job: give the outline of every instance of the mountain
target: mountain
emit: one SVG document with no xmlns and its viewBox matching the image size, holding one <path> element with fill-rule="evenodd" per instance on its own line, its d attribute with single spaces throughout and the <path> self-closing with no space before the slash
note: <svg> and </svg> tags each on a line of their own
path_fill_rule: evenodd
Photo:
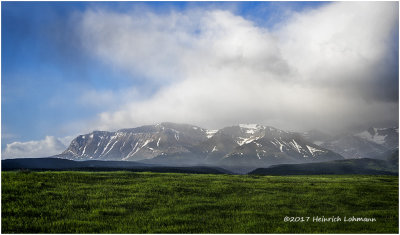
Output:
<svg viewBox="0 0 400 235">
<path fill-rule="evenodd" d="M 336 152 L 348 159 L 355 158 L 376 158 L 378 157 L 388 150 L 387 148 L 382 145 L 376 143 L 359 137 L 355 135 L 351 134 L 346 134 L 338 136 L 331 141 L 325 142 L 320 145 L 321 146 Z"/>
<path fill-rule="evenodd" d="M 190 153 L 192 148 L 197 145 L 206 140 L 209 133 L 205 129 L 192 125 L 168 123 L 162 123 L 155 125 L 149 125 L 135 128 L 119 130 L 115 132 L 95 131 L 89 134 L 79 136 L 72 141 L 70 145 L 59 157 L 75 160 L 95 159 L 102 160 L 120 160 L 135 161 L 154 158 L 154 157 L 163 155 L 182 154 Z"/>
<path fill-rule="evenodd" d="M 388 149 L 394 149 L 398 147 L 399 136 L 399 132 L 397 127 L 391 128 L 378 128 L 370 127 L 369 129 L 359 133 L 355 134 L 355 136 L 357 136 L 361 138 L 375 143 L 383 146 L 387 148 Z"/>
<path fill-rule="evenodd" d="M 391 164 L 395 167 L 398 168 L 399 164 L 399 148 L 398 148 L 387 151 L 383 154 L 380 159 L 388 161 Z"/>
<path fill-rule="evenodd" d="M 74 160 L 109 160 L 140 161 L 145 163 L 183 166 L 197 164 L 217 165 L 238 168 L 265 166 L 281 163 L 296 163 L 325 161 L 343 159 L 342 156 L 308 141 L 298 134 L 284 131 L 271 127 L 254 124 L 244 124 L 223 128 L 219 130 L 209 130 L 192 125 L 169 123 L 162 123 L 155 125 L 149 125 L 135 128 L 119 130 L 115 132 L 95 131 L 85 135 L 81 135 L 74 139 L 64 152 L 56 157 Z"/>
<path fill-rule="evenodd" d="M 324 148 L 329 149 L 339 154 L 348 159 L 357 158 L 370 158 L 381 159 L 381 156 L 386 152 L 398 148 L 398 141 L 399 139 L 398 128 L 376 128 L 372 127 L 361 132 L 343 134 L 335 136 L 331 136 L 315 130 L 301 134 L 304 138 Z"/>
<path fill-rule="evenodd" d="M 339 159 L 343 159 L 343 157 L 327 149 L 318 146 L 306 140 L 297 133 L 283 131 L 272 127 L 268 127 L 257 125 L 241 125 L 239 126 L 240 131 L 234 132 L 240 134 L 238 135 L 233 134 L 231 138 L 235 139 L 239 146 L 228 154 L 223 156 L 221 163 L 223 165 L 246 165 L 253 166 L 268 165 L 282 163 L 296 163 L 333 160 Z M 248 135 L 242 135 L 242 133 L 246 133 Z M 231 127 L 237 129 L 238 127 Z"/>
<path fill-rule="evenodd" d="M 92 167 L 109 169 L 113 168 L 120 169 L 128 167 L 142 168 L 150 166 L 165 167 L 218 166 L 239 173 L 244 173 L 256 168 L 266 168 L 272 165 L 328 162 L 349 158 L 372 158 L 381 160 L 393 167 L 398 166 L 398 128 L 370 128 L 361 132 L 333 136 L 314 130 L 304 133 L 288 132 L 273 127 L 254 124 L 243 124 L 227 127 L 217 130 L 209 130 L 194 125 L 165 122 L 159 124 L 119 130 L 114 132 L 98 131 L 76 137 L 65 151 L 58 155 L 53 156 L 52 160 L 40 161 L 24 160 L 24 164 L 38 168 Z M 92 165 L 83 165 L 75 166 L 76 162 L 88 161 L 89 159 Z M 18 167 L 18 162 L 16 158 L 14 162 L 4 162 L 9 165 Z M 73 160 L 73 162 L 63 161 L 55 161 L 54 158 Z M 335 165 L 335 172 L 339 171 L 340 165 Z M 327 166 L 318 164 L 313 166 Z"/>
<path fill-rule="evenodd" d="M 338 160 L 326 162 L 313 163 L 297 164 L 289 164 L 275 165 L 268 168 L 259 168 L 252 171 L 248 174 L 261 175 L 321 175 L 332 174 L 336 175 L 343 174 L 357 174 L 380 175 L 398 175 L 398 168 L 386 161 L 374 159 L 362 158 L 364 159 L 354 159 Z"/>
</svg>

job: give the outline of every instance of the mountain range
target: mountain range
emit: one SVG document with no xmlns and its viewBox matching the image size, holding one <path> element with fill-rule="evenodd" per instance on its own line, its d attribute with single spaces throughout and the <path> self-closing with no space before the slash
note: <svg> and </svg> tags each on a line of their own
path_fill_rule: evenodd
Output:
<svg viewBox="0 0 400 235">
<path fill-rule="evenodd" d="M 386 159 L 385 154 L 399 148 L 398 147 L 399 135 L 397 127 L 389 128 L 378 128 L 370 127 L 369 129 L 359 132 L 342 134 L 334 136 L 326 134 L 316 130 L 313 130 L 302 134 L 305 139 L 325 148 L 329 149 L 341 155 L 346 159 L 361 158 Z"/>
<path fill-rule="evenodd" d="M 335 136 L 331 136 L 315 130 L 303 133 L 289 132 L 266 126 L 254 124 L 244 124 L 227 127 L 217 130 L 209 130 L 193 125 L 164 122 L 154 125 L 149 125 L 128 129 L 122 129 L 114 132 L 98 131 L 76 137 L 64 152 L 53 157 L 75 160 L 139 161 L 143 163 L 179 166 L 196 165 L 214 165 L 232 168 L 238 167 L 251 168 L 266 167 L 278 164 L 292 164 L 331 161 L 352 158 L 371 158 L 382 159 L 390 152 L 398 148 L 398 128 L 371 128 L 362 132 Z"/>
</svg>

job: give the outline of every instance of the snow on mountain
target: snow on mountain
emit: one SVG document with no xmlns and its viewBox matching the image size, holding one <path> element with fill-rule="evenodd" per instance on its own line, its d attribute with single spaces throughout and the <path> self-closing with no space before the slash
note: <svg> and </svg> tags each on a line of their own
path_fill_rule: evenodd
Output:
<svg viewBox="0 0 400 235">
<path fill-rule="evenodd" d="M 257 137 L 251 137 L 253 140 L 238 147 L 232 152 L 223 157 L 223 162 L 231 165 L 234 164 L 248 164 L 258 166 L 261 164 L 267 165 L 283 163 L 298 163 L 316 161 L 322 161 L 343 159 L 343 157 L 331 151 L 316 145 L 306 140 L 297 133 L 286 132 L 270 127 L 258 127 L 259 132 Z"/>
<path fill-rule="evenodd" d="M 242 124 L 223 128 L 219 130 L 209 130 L 192 125 L 169 123 L 159 123 L 159 124 L 119 130 L 115 132 L 97 131 L 84 135 L 79 136 L 73 140 L 67 150 L 57 156 L 75 160 L 86 160 L 91 159 L 108 160 L 145 161 L 157 163 L 161 162 L 174 164 L 187 163 L 252 166 L 267 165 L 282 163 L 297 163 L 333 160 L 347 158 L 377 157 L 385 151 L 398 147 L 398 128 L 371 128 L 362 132 L 332 137 L 316 130 L 300 134 L 281 130 L 272 127 L 255 124 Z"/>
<path fill-rule="evenodd" d="M 218 130 L 206 130 L 207 138 L 211 138 L 217 131 L 218 133 Z"/>
<path fill-rule="evenodd" d="M 321 145 L 326 148 L 336 152 L 349 159 L 354 158 L 375 158 L 386 151 L 387 149 L 383 146 L 374 142 L 367 140 L 351 134 L 347 134 L 345 135 L 341 135 L 335 138 L 331 141 L 326 142 Z"/>
<path fill-rule="evenodd" d="M 373 135 L 371 135 L 371 133 L 367 131 L 365 131 L 360 133 L 359 133 L 355 135 L 361 138 L 366 139 L 370 141 L 374 142 L 378 144 L 383 144 L 386 137 L 386 135 L 379 135 L 377 132 Z"/>
<path fill-rule="evenodd" d="M 79 136 L 73 140 L 67 150 L 62 153 L 67 158 L 78 160 L 90 159 L 113 160 L 137 160 L 150 159 L 160 155 L 175 153 L 182 153 L 189 152 L 191 147 L 198 144 L 207 139 L 207 135 L 206 130 L 199 127 L 189 125 L 169 123 L 161 123 L 161 124 L 145 126 L 129 129 L 124 129 L 113 132 L 96 131 L 86 135 Z"/>
<path fill-rule="evenodd" d="M 241 125 L 226 127 L 221 129 L 210 138 L 194 148 L 194 152 L 200 156 L 204 156 L 205 162 L 212 164 L 253 166 L 262 165 L 268 165 L 278 163 L 286 163 L 318 161 L 336 159 L 343 159 L 341 156 L 318 146 L 304 139 L 296 133 L 292 133 L 284 131 L 271 127 L 254 124 L 239 124 Z"/>
<path fill-rule="evenodd" d="M 307 141 L 296 134 L 287 132 L 271 127 L 254 124 L 241 124 L 236 126 L 226 127 L 219 130 L 209 130 L 192 125 L 168 123 L 159 123 L 159 124 L 119 130 L 115 132 L 97 131 L 84 135 L 79 136 L 73 140 L 67 150 L 57 156 L 75 160 L 86 160 L 90 159 L 107 160 L 144 161 L 158 163 L 168 163 L 172 164 L 195 163 L 217 164 L 266 165 L 278 162 L 301 162 L 325 160 L 330 160 L 331 151 L 327 150 Z M 245 162 L 237 162 L 237 155 Z M 334 155 L 335 159 L 340 157 Z"/>
<path fill-rule="evenodd" d="M 372 127 L 362 132 L 355 134 L 355 136 L 357 136 L 361 138 L 384 146 L 390 149 L 392 149 L 398 146 L 398 128 L 376 128 Z"/>
<path fill-rule="evenodd" d="M 378 128 L 372 127 L 368 129 L 360 132 L 343 134 L 342 135 L 332 136 L 327 135 L 315 130 L 308 132 L 302 134 L 304 138 L 320 146 L 338 153 L 346 158 L 379 158 L 386 152 L 398 148 L 398 140 L 399 135 L 397 127 L 389 128 Z"/>
</svg>

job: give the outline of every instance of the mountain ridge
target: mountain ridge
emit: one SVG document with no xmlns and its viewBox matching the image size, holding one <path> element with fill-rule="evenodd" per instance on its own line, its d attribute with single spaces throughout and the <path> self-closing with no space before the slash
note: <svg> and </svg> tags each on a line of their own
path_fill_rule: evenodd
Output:
<svg viewBox="0 0 400 235">
<path fill-rule="evenodd" d="M 392 164 L 388 161 L 381 160 L 375 159 L 364 158 L 360 159 L 350 159 L 330 161 L 315 163 L 291 164 L 286 164 L 274 165 L 267 168 L 259 168 L 247 173 L 250 175 L 323 175 L 356 174 L 381 175 L 398 175 L 398 166 Z"/>
<path fill-rule="evenodd" d="M 399 138 L 398 127 L 381 128 L 371 127 L 363 131 L 351 132 L 333 136 L 317 131 L 313 131 L 302 133 L 302 136 L 306 139 L 320 146 L 331 150 L 338 153 L 347 159 L 358 158 L 369 158 L 380 159 L 382 155 L 386 152 L 394 150 L 398 147 Z"/>
<path fill-rule="evenodd" d="M 297 133 L 284 131 L 273 127 L 256 124 L 241 124 L 234 126 L 225 127 L 215 131 L 188 124 L 179 124 L 167 122 L 157 124 L 123 129 L 114 132 L 96 131 L 76 137 L 65 151 L 56 157 L 74 160 L 108 160 L 141 161 L 149 163 L 175 164 L 206 164 L 234 166 L 266 166 L 279 163 L 296 163 L 344 159 L 340 155 L 329 150 L 309 142 Z"/>
</svg>

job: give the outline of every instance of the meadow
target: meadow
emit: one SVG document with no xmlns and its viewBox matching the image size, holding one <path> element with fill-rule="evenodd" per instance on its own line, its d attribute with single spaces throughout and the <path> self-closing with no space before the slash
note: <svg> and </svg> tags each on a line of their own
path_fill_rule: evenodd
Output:
<svg viewBox="0 0 400 235">
<path fill-rule="evenodd" d="M 2 171 L 1 226 L 2 233 L 398 233 L 398 176 L 367 176 L 363 175 L 285 176 L 229 175 L 165 173 L 105 172 L 56 172 Z M 324 217 L 339 216 L 376 218 L 374 222 L 312 222 L 314 216 Z M 311 220 L 303 222 L 284 222 L 285 216 L 294 217 L 311 217 Z"/>
</svg>

